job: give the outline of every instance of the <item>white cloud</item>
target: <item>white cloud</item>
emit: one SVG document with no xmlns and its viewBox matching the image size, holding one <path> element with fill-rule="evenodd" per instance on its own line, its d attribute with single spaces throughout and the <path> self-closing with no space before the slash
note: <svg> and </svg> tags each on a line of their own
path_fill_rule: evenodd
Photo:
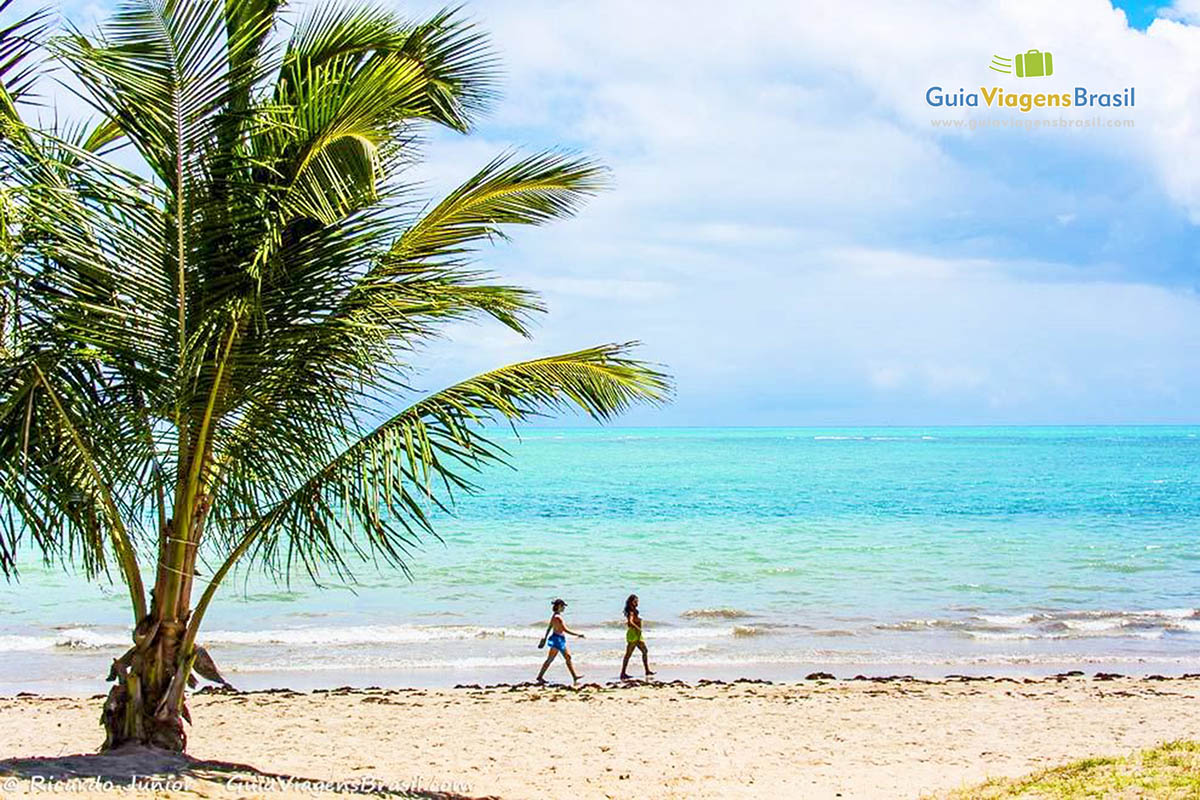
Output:
<svg viewBox="0 0 1200 800">
<path fill-rule="evenodd" d="M 547 291 L 552 313 L 534 341 L 515 344 L 507 335 L 493 340 L 476 328 L 469 360 L 452 347 L 454 373 L 462 375 L 504 360 L 569 349 L 599 340 L 637 336 L 649 342 L 647 354 L 668 364 L 679 379 L 679 396 L 672 411 L 635 418 L 643 422 L 787 424 L 984 422 L 1163 421 L 1194 418 L 1192 398 L 1200 391 L 1200 297 L 1146 284 L 1038 280 L 1035 276 L 1015 277 L 1010 264 L 976 260 L 961 261 L 862 248 L 805 254 L 812 262 L 787 274 L 748 266 L 679 286 L 670 303 L 596 303 L 590 298 Z M 449 354 L 436 368 L 441 375 L 451 365 Z"/>
<path fill-rule="evenodd" d="M 552 312 L 528 354 L 635 335 L 680 376 L 680 399 L 665 419 L 686 422 L 1038 421 L 1172 419 L 1195 416 L 1186 398 L 1200 388 L 1200 304 L 1194 294 L 1136 279 L 1144 264 L 1047 255 L 1015 259 L 1002 254 L 1013 242 L 1057 234 L 1098 237 L 1100 254 L 1137 234 L 1139 223 L 1123 213 L 1131 185 L 1165 195 L 1195 219 L 1200 212 L 1200 149 L 1196 119 L 1200 31 L 1166 19 L 1138 33 L 1104 0 L 900 4 L 881 0 L 854 4 L 716 3 L 488 4 L 478 9 L 508 62 L 510 88 L 488 133 L 581 145 L 614 166 L 618 188 L 569 224 L 519 237 L 513 254 L 496 256 L 547 289 Z M 1131 131 L 934 133 L 923 94 L 928 86 L 1020 85 L 986 70 L 991 56 L 1034 47 L 1054 52 L 1062 90 L 1137 87 L 1136 128 Z M 599 305 L 562 289 L 570 279 L 674 283 L 678 290 L 658 304 L 632 298 Z M 953 248 L 967 257 L 939 254 L 953 230 Z M 729 418 L 731 408 L 745 411 L 751 419 Z M 1100 187 L 1075 185 L 1081 174 Z M 459 146 L 439 151 L 452 160 Z"/>
<path fill-rule="evenodd" d="M 626 0 L 603 5 L 504 3 L 481 5 L 479 14 L 495 32 L 518 92 L 510 92 L 501 110 L 501 122 L 522 125 L 554 121 L 562 131 L 628 156 L 676 152 L 681 159 L 706 152 L 719 158 L 692 164 L 699 169 L 740 170 L 751 186 L 763 184 L 757 166 L 817 183 L 836 195 L 840 189 L 895 194 L 896 183 L 921 195 L 926 183 L 948 184 L 929 123 L 931 116 L 956 116 L 966 112 L 934 113 L 923 100 L 929 85 L 972 88 L 996 83 L 1018 91 L 1035 87 L 987 70 L 991 54 L 1012 54 L 1033 47 L 1054 52 L 1057 74 L 1036 86 L 1038 90 L 1137 88 L 1136 127 L 1132 132 L 1042 132 L 1033 138 L 1068 137 L 1064 148 L 1087 147 L 1147 160 L 1169 194 L 1200 220 L 1200 146 L 1195 135 L 1200 114 L 1200 29 L 1169 19 L 1157 19 L 1145 33 L 1127 27 L 1124 15 L 1104 0 L 997 0 L 975 3 L 904 3 L 876 0 L 848 5 L 766 2 L 643 3 Z M 940 136 L 976 137 L 1014 134 L 966 132 Z M 1092 116 L 1082 109 L 1066 116 Z"/>
<path fill-rule="evenodd" d="M 1160 10 L 1159 15 L 1164 18 L 1194 24 L 1200 21 L 1200 0 L 1176 0 L 1170 7 Z"/>
</svg>

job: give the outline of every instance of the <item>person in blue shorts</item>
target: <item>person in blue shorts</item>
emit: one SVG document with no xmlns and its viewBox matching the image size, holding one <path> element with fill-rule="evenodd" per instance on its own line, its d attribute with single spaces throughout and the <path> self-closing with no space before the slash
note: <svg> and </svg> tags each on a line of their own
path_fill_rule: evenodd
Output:
<svg viewBox="0 0 1200 800">
<path fill-rule="evenodd" d="M 586 638 L 583 634 L 572 631 L 566 625 L 563 619 L 562 614 L 568 604 L 561 599 L 555 599 L 552 603 L 552 615 L 548 623 L 546 632 L 539 643 L 539 648 L 549 646 L 549 651 L 547 657 L 542 666 L 537 678 L 537 683 L 544 683 L 544 675 L 557 654 L 561 653 L 574 682 L 578 682 L 581 676 L 575 672 L 566 642 L 566 634 Z"/>
</svg>

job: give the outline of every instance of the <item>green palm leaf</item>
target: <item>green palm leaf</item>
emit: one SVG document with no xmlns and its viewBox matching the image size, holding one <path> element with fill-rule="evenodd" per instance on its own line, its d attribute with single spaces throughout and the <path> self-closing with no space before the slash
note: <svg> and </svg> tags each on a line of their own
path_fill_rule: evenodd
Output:
<svg viewBox="0 0 1200 800">
<path fill-rule="evenodd" d="M 517 224 L 534 225 L 572 216 L 584 200 L 604 187 L 608 173 L 603 167 L 588 159 L 545 151 L 522 159 L 510 153 L 496 158 L 426 213 L 399 238 L 384 264 L 437 263 L 454 262 L 483 243 L 504 236 L 502 225 Z"/>
</svg>

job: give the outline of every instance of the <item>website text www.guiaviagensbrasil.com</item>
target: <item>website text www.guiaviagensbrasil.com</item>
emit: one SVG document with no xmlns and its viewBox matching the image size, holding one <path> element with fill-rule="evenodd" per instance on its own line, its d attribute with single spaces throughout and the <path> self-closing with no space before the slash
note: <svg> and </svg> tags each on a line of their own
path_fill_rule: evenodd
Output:
<svg viewBox="0 0 1200 800">
<path fill-rule="evenodd" d="M 1136 126 L 1135 119 L 1116 119 L 1100 117 L 1073 119 L 1062 117 L 1047 119 L 1021 117 L 997 119 L 930 119 L 933 128 L 961 129 L 973 131 L 998 129 L 1017 130 L 1061 129 L 1063 130 L 1109 128 L 1132 128 Z"/>
</svg>

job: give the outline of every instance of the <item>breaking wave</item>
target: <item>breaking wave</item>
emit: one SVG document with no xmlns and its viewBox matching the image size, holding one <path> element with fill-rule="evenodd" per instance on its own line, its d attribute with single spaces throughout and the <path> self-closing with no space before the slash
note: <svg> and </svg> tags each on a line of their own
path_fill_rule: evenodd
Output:
<svg viewBox="0 0 1200 800">
<path fill-rule="evenodd" d="M 680 614 L 681 618 L 696 619 L 738 619 L 753 616 L 748 612 L 733 608 L 702 608 L 698 609 L 687 610 Z"/>
<path fill-rule="evenodd" d="M 918 619 L 876 625 L 877 630 L 914 632 L 939 630 L 953 632 L 981 640 L 1074 639 L 1113 637 L 1155 639 L 1174 634 L 1200 633 L 1200 610 L 1188 608 L 1129 611 L 1044 611 L 1011 615 L 975 615 L 963 618 L 943 619 Z"/>
</svg>

